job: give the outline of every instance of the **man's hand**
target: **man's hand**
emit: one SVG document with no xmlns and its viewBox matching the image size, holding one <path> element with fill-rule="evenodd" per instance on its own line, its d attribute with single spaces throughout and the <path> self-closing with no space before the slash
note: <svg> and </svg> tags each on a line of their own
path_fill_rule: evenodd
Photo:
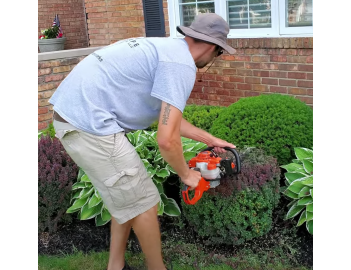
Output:
<svg viewBox="0 0 351 270">
<path fill-rule="evenodd" d="M 198 171 L 194 171 L 196 170 L 189 169 L 189 174 L 185 177 L 181 178 L 181 181 L 185 184 L 190 187 L 190 190 L 192 190 L 197 187 L 199 182 L 201 178 L 201 173 Z"/>
<path fill-rule="evenodd" d="M 214 151 L 217 153 L 223 153 L 227 151 L 222 147 L 236 148 L 236 146 L 221 139 L 213 136 L 210 143 L 208 143 L 209 148 L 210 147 L 214 147 Z"/>
</svg>

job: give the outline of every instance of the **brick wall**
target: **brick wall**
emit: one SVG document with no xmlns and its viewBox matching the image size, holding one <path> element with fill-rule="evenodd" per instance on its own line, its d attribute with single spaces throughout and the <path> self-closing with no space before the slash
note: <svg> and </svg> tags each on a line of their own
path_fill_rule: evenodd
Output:
<svg viewBox="0 0 351 270">
<path fill-rule="evenodd" d="M 273 93 L 279 93 L 293 96 L 301 100 L 312 107 L 313 103 L 313 38 L 261 38 L 256 39 L 230 39 L 227 43 L 237 49 L 236 55 L 222 55 L 202 77 L 202 82 L 196 81 L 193 91 L 188 102 L 190 104 L 200 104 L 228 106 L 243 97 L 255 96 L 260 94 Z M 196 78 L 201 79 L 202 73 L 206 71 L 207 66 L 199 71 Z"/>
<path fill-rule="evenodd" d="M 85 4 L 87 16 L 87 21 L 90 46 L 101 46 L 108 45 L 122 39 L 141 36 L 145 36 L 145 31 L 142 0 L 85 0 Z"/>
<path fill-rule="evenodd" d="M 38 0 L 38 38 L 41 33 L 41 30 L 51 27 L 56 13 L 58 14 L 60 22 L 64 35 L 67 39 L 65 45 L 65 49 L 69 49 L 82 48 L 88 47 L 88 38 L 86 28 L 85 14 L 84 7 L 84 0 Z"/>
<path fill-rule="evenodd" d="M 52 119 L 52 112 L 53 114 L 52 105 L 48 101 L 58 86 L 61 82 L 69 73 L 85 56 L 83 56 L 70 58 L 38 62 L 38 130 L 42 130 L 47 128 Z"/>
</svg>

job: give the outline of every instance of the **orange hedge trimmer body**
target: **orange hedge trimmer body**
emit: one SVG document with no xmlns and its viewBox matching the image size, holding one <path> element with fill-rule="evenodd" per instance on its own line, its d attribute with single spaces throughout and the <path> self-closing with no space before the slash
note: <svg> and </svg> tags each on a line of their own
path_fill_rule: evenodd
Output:
<svg viewBox="0 0 351 270">
<path fill-rule="evenodd" d="M 225 159 L 218 157 L 218 155 L 213 152 L 213 146 L 205 149 L 196 156 L 189 161 L 189 167 L 201 172 L 201 178 L 198 185 L 195 189 L 194 197 L 190 200 L 188 192 L 190 188 L 185 184 L 182 190 L 182 195 L 185 203 L 190 205 L 194 205 L 202 196 L 204 192 L 211 188 L 215 188 L 220 184 L 220 180 L 225 176 L 230 176 L 239 173 L 241 169 L 240 161 L 239 156 L 235 149 L 226 147 L 224 149 L 233 153 L 236 161 L 236 163 L 233 162 L 233 159 Z"/>
</svg>

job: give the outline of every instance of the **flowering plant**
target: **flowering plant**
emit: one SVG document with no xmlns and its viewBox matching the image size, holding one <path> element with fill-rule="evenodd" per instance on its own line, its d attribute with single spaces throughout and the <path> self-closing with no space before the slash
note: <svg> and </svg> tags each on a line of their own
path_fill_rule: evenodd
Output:
<svg viewBox="0 0 351 270">
<path fill-rule="evenodd" d="M 45 39 L 62 38 L 63 36 L 62 31 L 58 17 L 57 13 L 54 20 L 52 27 L 47 29 L 42 30 L 41 33 L 42 35 L 39 36 L 39 39 Z"/>
</svg>

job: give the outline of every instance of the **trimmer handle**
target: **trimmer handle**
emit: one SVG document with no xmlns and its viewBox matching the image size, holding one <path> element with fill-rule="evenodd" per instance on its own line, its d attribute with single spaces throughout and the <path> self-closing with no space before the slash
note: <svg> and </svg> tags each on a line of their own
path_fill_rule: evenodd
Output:
<svg viewBox="0 0 351 270">
<path fill-rule="evenodd" d="M 224 149 L 233 153 L 236 161 L 236 171 L 233 172 L 237 174 L 240 173 L 241 169 L 241 165 L 239 155 L 235 148 L 225 147 L 224 148 Z M 215 148 L 213 147 L 208 147 L 203 150 L 200 152 L 207 151 L 211 151 Z"/>
<path fill-rule="evenodd" d="M 193 198 L 191 199 L 190 200 L 188 192 L 190 188 L 188 185 L 184 184 L 183 188 L 182 189 L 182 195 L 185 203 L 190 205 L 194 205 L 202 196 L 204 191 L 207 191 L 210 187 L 210 183 L 207 181 L 202 177 L 201 178 L 198 184 L 198 185 L 195 189 L 195 193 Z M 193 168 L 194 170 L 199 171 L 201 170 L 198 168 Z"/>
</svg>

